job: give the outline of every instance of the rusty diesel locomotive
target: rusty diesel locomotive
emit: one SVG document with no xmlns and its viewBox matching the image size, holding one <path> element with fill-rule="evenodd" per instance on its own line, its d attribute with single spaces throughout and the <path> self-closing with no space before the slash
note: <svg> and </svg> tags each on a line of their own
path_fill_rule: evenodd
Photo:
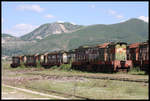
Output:
<svg viewBox="0 0 150 101">
<path fill-rule="evenodd" d="M 146 73 L 150 72 L 149 71 L 149 42 L 147 41 L 148 42 L 144 42 L 140 44 L 139 48 L 139 52 L 140 56 L 139 54 L 140 65 L 140 69 L 147 72 Z"/>
<path fill-rule="evenodd" d="M 120 70 L 124 70 L 128 71 L 132 66 L 132 62 L 131 60 L 127 60 L 127 43 L 121 42 L 113 43 L 115 42 L 109 42 L 111 43 L 106 43 L 95 46 L 83 47 L 79 47 L 76 52 L 76 57 L 74 62 L 73 60 L 72 66 L 73 64 L 73 68 L 78 69 L 90 71 L 112 72 L 115 72 Z"/>
<path fill-rule="evenodd" d="M 28 55 L 12 57 L 12 62 L 11 67 L 15 67 L 20 66 L 21 62 L 22 63 L 26 66 L 31 66 L 36 67 L 38 63 L 41 67 L 49 68 L 56 65 L 56 66 L 60 66 L 62 64 L 66 64 L 71 63 L 73 69 L 76 69 L 84 71 L 88 71 L 105 72 L 116 72 L 122 70 L 128 71 L 131 68 L 135 66 L 140 66 L 141 70 L 143 70 L 148 71 L 149 61 L 149 45 L 148 40 L 147 42 L 137 43 L 132 44 L 128 45 L 124 42 L 113 42 L 105 43 L 97 45 L 89 46 L 80 46 L 79 48 L 67 51 L 59 51 L 51 52 L 40 54 Z"/>
</svg>

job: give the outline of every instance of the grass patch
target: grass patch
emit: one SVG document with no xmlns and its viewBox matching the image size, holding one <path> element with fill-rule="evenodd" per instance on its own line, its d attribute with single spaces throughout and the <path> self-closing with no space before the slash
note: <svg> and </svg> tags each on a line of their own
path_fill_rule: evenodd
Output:
<svg viewBox="0 0 150 101">
<path fill-rule="evenodd" d="M 139 75 L 145 75 L 145 72 L 140 70 L 140 67 L 135 67 L 131 68 L 129 72 L 128 73 L 128 74 Z"/>
<path fill-rule="evenodd" d="M 129 82 L 120 81 L 112 80 L 106 80 L 94 79 L 84 78 L 78 79 L 80 78 L 76 77 L 74 75 L 96 76 L 107 76 L 111 77 L 115 76 L 116 77 L 122 76 L 127 77 L 137 78 L 139 79 L 148 78 L 148 75 L 130 75 L 129 73 L 123 74 L 116 74 L 96 73 L 91 73 L 74 70 L 71 70 L 68 65 L 68 67 L 65 67 L 66 64 L 65 64 L 61 67 L 53 66 L 52 68 L 36 71 L 34 71 L 34 73 L 38 73 L 52 75 L 58 75 L 58 78 L 41 80 L 33 80 L 28 82 L 24 84 L 18 85 L 21 87 L 25 86 L 26 85 L 28 86 L 37 88 L 37 90 L 43 89 L 48 90 L 53 90 L 64 93 L 70 94 L 74 94 L 80 96 L 87 97 L 93 99 L 148 99 L 148 88 L 147 84 L 146 87 L 143 83 Z M 25 78 L 37 76 L 37 75 L 32 76 L 20 71 L 24 71 L 32 69 L 33 68 L 23 68 L 19 67 L 17 68 L 9 68 L 9 70 L 3 71 L 5 75 L 2 76 L 9 77 L 21 77 Z M 67 80 L 62 76 L 72 76 L 70 75 L 74 76 L 71 79 Z M 9 67 L 9 65 L 6 61 L 3 65 L 8 66 L 7 68 Z M 141 72 L 137 70 L 135 71 L 133 70 L 132 72 Z M 16 76 L 16 71 L 20 72 Z"/>
<path fill-rule="evenodd" d="M 26 68 L 23 62 L 22 61 L 19 67 L 20 68 Z M 18 68 L 18 67 L 17 66 L 17 68 Z"/>
<path fill-rule="evenodd" d="M 7 69 L 12 68 L 10 66 L 11 62 L 12 61 L 2 61 L 2 69 Z"/>
<path fill-rule="evenodd" d="M 38 61 L 37 64 L 36 68 L 41 68 L 42 67 L 40 63 L 40 61 Z"/>
<path fill-rule="evenodd" d="M 143 86 L 143 84 L 131 82 L 114 81 L 110 80 L 100 80 L 86 79 L 88 80 L 78 81 L 63 81 L 63 79 L 60 83 L 60 81 L 50 80 L 43 80 L 31 82 L 28 86 L 33 87 L 49 90 L 53 90 L 64 93 L 71 94 L 79 96 L 87 97 L 93 99 L 148 99 L 148 86 Z"/>
<path fill-rule="evenodd" d="M 71 64 L 62 64 L 59 68 L 62 70 L 70 71 L 71 69 Z"/>
</svg>

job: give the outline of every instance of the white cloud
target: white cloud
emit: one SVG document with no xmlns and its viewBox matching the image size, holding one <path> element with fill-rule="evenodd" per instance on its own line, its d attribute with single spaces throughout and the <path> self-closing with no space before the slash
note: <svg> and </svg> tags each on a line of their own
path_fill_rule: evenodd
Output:
<svg viewBox="0 0 150 101">
<path fill-rule="evenodd" d="M 76 25 L 76 23 L 72 22 L 70 22 L 71 24 Z"/>
<path fill-rule="evenodd" d="M 113 15 L 116 14 L 116 11 L 110 9 L 109 8 L 108 13 Z"/>
<path fill-rule="evenodd" d="M 131 18 L 125 18 L 120 21 L 120 22 L 124 22 L 130 19 Z"/>
<path fill-rule="evenodd" d="M 8 30 L 6 30 L 3 32 L 11 34 L 15 36 L 21 36 L 26 34 L 32 31 L 36 28 L 40 26 L 30 25 L 32 24 L 27 24 L 21 23 L 23 24 L 17 24 L 10 29 Z"/>
<path fill-rule="evenodd" d="M 26 29 L 30 30 L 28 29 L 33 29 L 35 26 L 28 24 L 18 24 L 14 26 L 13 29 L 20 30 L 28 30 Z"/>
<path fill-rule="evenodd" d="M 54 16 L 50 14 L 48 14 L 43 17 L 47 18 L 54 18 Z"/>
<path fill-rule="evenodd" d="M 148 20 L 148 17 L 143 16 L 139 16 L 138 18 L 146 22 L 150 22 Z"/>
<path fill-rule="evenodd" d="M 116 15 L 116 18 L 120 19 L 125 18 L 121 15 Z"/>
<path fill-rule="evenodd" d="M 92 8 L 94 8 L 97 7 L 93 4 L 89 6 Z"/>
<path fill-rule="evenodd" d="M 115 11 L 111 9 L 108 10 L 108 14 L 109 14 L 113 16 L 118 19 L 123 19 L 124 17 L 124 16 Z"/>
<path fill-rule="evenodd" d="M 58 20 L 58 21 L 55 22 L 59 23 L 64 23 L 64 21 L 63 21 Z"/>
<path fill-rule="evenodd" d="M 31 5 L 23 4 L 25 5 L 21 5 L 17 6 L 17 10 L 20 10 L 25 11 L 26 10 L 38 12 L 42 12 L 44 9 L 39 6 L 41 5 L 34 5 L 36 4 Z"/>
</svg>

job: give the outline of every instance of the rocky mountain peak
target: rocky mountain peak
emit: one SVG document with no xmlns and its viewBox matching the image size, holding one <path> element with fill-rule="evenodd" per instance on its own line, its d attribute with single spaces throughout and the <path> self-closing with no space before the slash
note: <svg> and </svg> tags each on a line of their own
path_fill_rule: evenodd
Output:
<svg viewBox="0 0 150 101">
<path fill-rule="evenodd" d="M 52 22 L 54 23 L 49 23 L 41 25 L 40 27 L 25 35 L 21 37 L 21 39 L 26 40 L 40 40 L 46 37 L 51 35 L 56 34 L 68 33 L 73 31 L 81 27 L 80 25 L 75 25 L 68 22 Z"/>
</svg>

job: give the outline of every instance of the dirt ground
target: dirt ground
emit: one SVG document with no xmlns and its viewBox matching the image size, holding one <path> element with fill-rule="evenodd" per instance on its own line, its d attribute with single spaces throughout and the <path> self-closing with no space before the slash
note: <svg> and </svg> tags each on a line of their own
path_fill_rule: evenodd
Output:
<svg viewBox="0 0 150 101">
<path fill-rule="evenodd" d="M 101 73 L 83 73 L 75 74 L 71 73 L 65 74 L 64 75 L 60 73 L 54 73 L 49 70 L 42 68 L 32 68 L 16 69 L 2 68 L 2 83 L 7 84 L 15 85 L 18 84 L 18 85 L 21 84 L 28 83 L 28 81 L 39 80 L 53 80 L 62 82 L 73 81 L 82 81 L 80 82 L 84 81 L 89 80 L 84 77 L 90 78 L 88 77 L 100 78 L 104 78 L 102 77 L 109 78 L 123 79 L 138 80 L 143 80 L 148 81 L 148 76 L 138 75 L 122 74 L 109 74 L 105 73 L 107 74 Z M 47 75 L 46 73 L 44 74 L 45 71 L 49 71 L 51 72 Z"/>
<path fill-rule="evenodd" d="M 2 99 L 42 99 L 40 98 L 45 99 L 53 99 L 49 97 L 47 97 L 41 96 L 37 94 L 34 94 L 21 91 L 7 87 L 6 88 L 3 84 L 2 87 Z"/>
<path fill-rule="evenodd" d="M 23 85 L 28 85 L 29 82 L 35 81 L 46 80 L 60 82 L 71 82 L 75 81 L 84 82 L 90 80 L 86 77 L 98 77 L 115 78 L 119 78 L 135 80 L 137 79 L 140 80 L 147 80 L 148 82 L 148 75 L 139 75 L 121 74 L 113 74 L 95 73 L 64 73 L 58 72 L 58 73 L 49 69 L 39 68 L 31 68 L 15 69 L 2 67 L 2 84 L 3 84 L 20 87 Z M 12 97 L 19 98 L 38 98 L 36 97 L 38 96 L 25 93 L 15 90 L 11 89 L 11 90 L 5 87 L 3 87 L 2 94 L 2 98 L 14 98 Z M 148 83 L 143 83 L 143 86 L 148 86 Z M 39 97 L 41 98 L 45 98 L 46 100 L 46 97 Z"/>
</svg>

